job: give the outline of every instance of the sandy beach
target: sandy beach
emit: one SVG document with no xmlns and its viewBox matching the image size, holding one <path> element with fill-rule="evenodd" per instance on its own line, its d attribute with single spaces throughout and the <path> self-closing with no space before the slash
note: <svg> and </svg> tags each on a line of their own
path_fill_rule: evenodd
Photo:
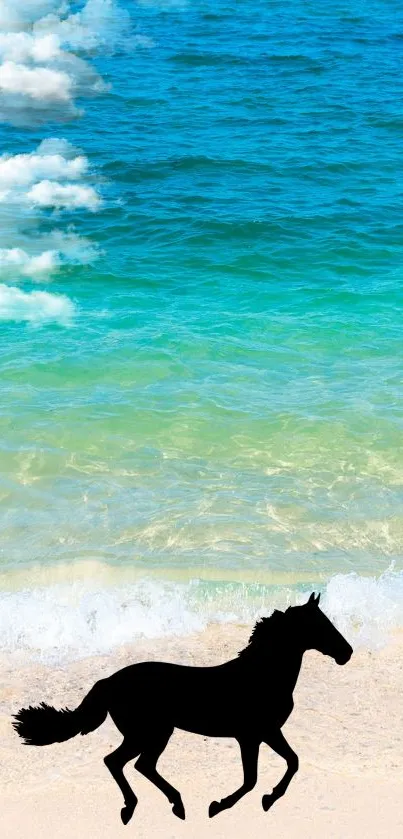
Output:
<svg viewBox="0 0 403 839">
<path fill-rule="evenodd" d="M 403 693 L 403 633 L 396 634 L 388 645 L 377 651 L 357 650 L 348 665 L 342 668 L 318 653 L 306 653 L 295 693 L 295 709 L 283 731 L 300 758 L 300 770 L 283 798 L 267 814 L 262 811 L 261 796 L 272 789 L 284 772 L 284 762 L 263 745 L 260 753 L 258 782 L 254 790 L 234 807 L 210 820 L 207 814 L 209 802 L 230 793 L 241 783 L 242 771 L 238 746 L 235 741 L 200 737 L 176 730 L 159 763 L 159 770 L 181 791 L 186 810 L 186 822 L 178 821 L 163 795 L 128 764 L 126 774 L 140 800 L 132 820 L 126 828 L 120 823 L 121 794 L 103 765 L 102 758 L 119 744 L 121 737 L 109 717 L 102 727 L 90 735 L 40 749 L 22 746 L 11 726 L 11 715 L 24 705 L 46 701 L 61 706 L 75 707 L 95 681 L 128 664 L 140 660 L 168 660 L 190 664 L 219 663 L 233 656 L 247 641 L 251 627 L 213 625 L 200 635 L 142 642 L 116 651 L 114 655 L 91 658 L 56 667 L 3 660 L 1 664 L 1 790 L 3 835 L 13 839 L 52 837 L 112 837 L 134 835 L 143 839 L 159 836 L 171 839 L 213 837 L 318 837 L 323 835 L 340 839 L 362 835 L 375 839 L 401 837 L 403 828 L 403 734 L 401 697 Z"/>
</svg>

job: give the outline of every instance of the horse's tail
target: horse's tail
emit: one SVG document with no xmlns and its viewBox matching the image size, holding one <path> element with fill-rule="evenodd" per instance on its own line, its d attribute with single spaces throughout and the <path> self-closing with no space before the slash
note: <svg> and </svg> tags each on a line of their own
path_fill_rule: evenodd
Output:
<svg viewBox="0 0 403 839">
<path fill-rule="evenodd" d="M 37 707 L 22 708 L 14 715 L 15 719 L 13 726 L 27 745 L 43 746 L 56 742 L 63 742 L 75 736 L 79 733 L 86 734 L 98 728 L 104 721 L 108 712 L 105 685 L 106 680 L 100 680 L 92 688 L 78 707 L 74 711 L 67 708 L 59 710 L 43 702 Z"/>
</svg>

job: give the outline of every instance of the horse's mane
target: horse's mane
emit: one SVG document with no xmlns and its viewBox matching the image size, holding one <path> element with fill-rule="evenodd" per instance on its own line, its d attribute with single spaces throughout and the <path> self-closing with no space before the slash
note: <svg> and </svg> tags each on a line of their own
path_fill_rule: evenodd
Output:
<svg viewBox="0 0 403 839">
<path fill-rule="evenodd" d="M 264 646 L 265 647 L 280 636 L 282 629 L 284 632 L 284 623 L 285 613 L 275 609 L 271 616 L 261 618 L 256 622 L 249 639 L 247 646 L 238 652 L 238 657 L 246 656 L 259 651 Z"/>
</svg>

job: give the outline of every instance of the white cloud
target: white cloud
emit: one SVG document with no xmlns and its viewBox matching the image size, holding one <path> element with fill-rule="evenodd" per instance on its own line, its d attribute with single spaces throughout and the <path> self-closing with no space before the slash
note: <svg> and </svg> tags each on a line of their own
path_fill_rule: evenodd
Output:
<svg viewBox="0 0 403 839">
<path fill-rule="evenodd" d="M 135 46 L 135 41 L 129 38 L 130 24 L 130 15 L 113 0 L 87 0 L 79 11 L 72 12 L 70 2 L 61 5 L 60 1 L 18 0 L 13 4 L 0 1 L 0 120 L 22 125 L 27 124 L 38 124 L 51 117 L 66 121 L 80 113 L 75 104 L 75 98 L 102 93 L 109 88 L 88 62 L 70 51 L 91 52 L 97 49 L 109 50 L 118 45 Z"/>
<path fill-rule="evenodd" d="M 8 61 L 0 65 L 0 93 L 13 94 L 20 94 L 26 99 L 31 99 L 49 103 L 58 102 L 71 103 L 73 81 L 66 73 L 46 68 L 30 68 L 24 65 Z"/>
<path fill-rule="evenodd" d="M 11 271 L 16 274 L 21 276 L 39 278 L 48 277 L 58 269 L 60 263 L 59 259 L 59 255 L 57 251 L 47 250 L 36 256 L 30 256 L 26 251 L 21 248 L 9 248 L 11 249 L 0 248 L 0 276 Z"/>
<path fill-rule="evenodd" d="M 53 207 L 58 209 L 65 208 L 72 209 L 85 208 L 95 211 L 99 208 L 100 202 L 100 198 L 96 192 L 92 187 L 70 184 L 65 185 L 47 180 L 44 180 L 34 185 L 25 195 L 26 201 L 40 207 Z"/>
<path fill-rule="evenodd" d="M 54 0 L 1 0 L 0 7 L 0 29 L 4 31 L 19 31 L 24 29 L 40 18 L 54 11 L 56 5 L 62 5 Z"/>
<path fill-rule="evenodd" d="M 76 234 L 71 227 L 67 233 L 56 229 L 46 236 L 42 236 L 38 242 L 40 247 L 46 247 L 57 251 L 61 263 L 80 264 L 91 264 L 100 256 L 100 249 L 88 239 Z"/>
<path fill-rule="evenodd" d="M 108 49 L 118 46 L 130 45 L 129 33 L 131 25 L 130 14 L 113 0 L 88 0 L 79 12 L 63 15 L 56 13 L 52 13 L 37 20 L 33 27 L 33 33 L 38 34 L 56 34 L 59 38 L 62 45 L 71 49 L 91 51 L 101 46 Z"/>
<path fill-rule="evenodd" d="M 55 322 L 65 326 L 70 325 L 76 312 L 76 308 L 73 302 L 65 296 L 42 291 L 36 291 L 26 292 L 19 288 L 1 284 L 0 289 L 0 320 L 8 320 L 20 322 L 28 322 L 35 325 L 46 323 Z"/>
<path fill-rule="evenodd" d="M 99 255 L 99 251 L 89 240 L 79 236 L 71 231 L 66 233 L 56 230 L 45 236 L 38 237 L 33 240 L 21 238 L 18 245 L 14 247 L 0 247 L 0 277 L 2 281 L 15 281 L 28 279 L 37 282 L 49 281 L 63 266 L 71 264 L 89 264 L 95 261 Z"/>
<path fill-rule="evenodd" d="M 41 141 L 37 148 L 35 154 L 40 155 L 59 155 L 69 159 L 73 158 L 76 154 L 76 149 L 70 142 L 63 138 L 57 137 L 51 137 Z"/>
<path fill-rule="evenodd" d="M 27 33 L 22 32 L 16 33 L 9 32 L 3 33 L 0 32 L 0 57 L 4 60 L 8 60 L 18 62 L 22 62 L 32 60 L 38 62 L 44 62 L 52 60 L 60 56 L 59 38 L 53 34 L 48 34 L 41 37 L 35 37 Z"/>
<path fill-rule="evenodd" d="M 139 34 L 130 39 L 130 15 L 113 0 L 90 0 L 79 2 L 67 0 L 0 0 L 0 120 L 17 125 L 39 125 L 48 119 L 64 121 L 81 114 L 75 103 L 78 98 L 103 92 L 108 86 L 85 59 L 73 52 L 92 53 L 98 49 L 109 51 L 118 45 L 122 48 L 151 47 L 153 42 Z M 75 311 L 74 305 L 67 297 L 36 291 L 28 292 L 6 283 L 18 280 L 42 281 L 50 279 L 63 265 L 92 262 L 100 253 L 93 244 L 72 232 L 55 231 L 46 235 L 37 235 L 40 211 L 46 209 L 72 211 L 79 208 L 95 211 L 101 206 L 101 199 L 95 187 L 88 183 L 88 162 L 85 156 L 78 154 L 65 140 L 51 139 L 42 142 L 34 152 L 0 156 L 0 277 L 4 282 L 0 286 L 0 318 L 39 323 L 54 321 L 65 324 L 70 323 Z M 16 222 L 14 209 L 17 204 L 23 224 Z"/>
<path fill-rule="evenodd" d="M 59 266 L 59 254 L 55 251 L 45 251 L 37 256 L 31 256 L 28 263 L 25 267 L 24 273 L 29 276 L 34 277 L 41 276 L 39 277 L 48 276 L 55 271 Z"/>
<path fill-rule="evenodd" d="M 68 182 L 81 180 L 88 170 L 88 161 L 86 157 L 75 153 L 73 147 L 64 140 L 50 139 L 41 143 L 34 152 L 10 156 L 6 154 L 0 157 L 0 203 L 12 203 L 29 204 L 33 206 L 63 208 L 72 209 L 85 207 L 93 211 L 99 208 L 101 199 L 93 186 Z"/>
<path fill-rule="evenodd" d="M 75 150 L 66 140 L 51 138 L 44 141 L 32 152 L 15 155 L 0 155 L 0 282 L 0 319 L 9 318 L 22 321 L 41 322 L 52 320 L 67 324 L 70 320 L 74 308 L 68 299 L 55 296 L 36 297 L 26 291 L 19 293 L 14 284 L 20 281 L 42 282 L 48 281 L 66 265 L 91 263 L 99 256 L 99 250 L 90 241 L 76 234 L 71 227 L 67 231 L 55 230 L 45 233 L 39 233 L 38 228 L 42 210 L 46 208 L 69 211 L 81 208 L 96 211 L 102 202 L 95 188 L 87 182 L 90 176 L 87 158 Z M 14 210 L 18 205 L 18 217 Z"/>
</svg>

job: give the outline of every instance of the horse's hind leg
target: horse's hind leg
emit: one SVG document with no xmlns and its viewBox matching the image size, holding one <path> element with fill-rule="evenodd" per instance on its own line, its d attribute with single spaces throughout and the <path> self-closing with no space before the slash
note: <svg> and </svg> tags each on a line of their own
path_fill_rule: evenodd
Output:
<svg viewBox="0 0 403 839">
<path fill-rule="evenodd" d="M 287 764 L 287 769 L 283 777 L 280 781 L 274 788 L 271 794 L 264 795 L 262 799 L 263 810 L 267 811 L 278 799 L 284 795 L 294 774 L 298 771 L 299 761 L 298 757 L 289 745 L 280 729 L 265 737 L 265 742 L 278 754 L 286 760 Z"/>
<path fill-rule="evenodd" d="M 214 801 L 210 804 L 209 811 L 210 818 L 214 816 L 223 810 L 230 808 L 242 797 L 254 788 L 257 778 L 257 771 L 258 757 L 260 742 L 255 740 L 239 740 L 244 773 L 244 781 L 241 787 L 230 795 L 218 802 Z"/>
<path fill-rule="evenodd" d="M 181 819 L 185 819 L 185 811 L 180 793 L 168 782 L 160 775 L 156 768 L 157 761 L 164 750 L 173 732 L 173 728 L 166 732 L 160 732 L 151 739 L 149 741 L 146 748 L 142 752 L 135 764 L 135 768 L 148 779 L 158 788 L 159 788 L 173 805 L 172 812 Z"/>
<path fill-rule="evenodd" d="M 135 794 L 131 788 L 123 773 L 123 768 L 129 760 L 134 758 L 140 753 L 140 748 L 136 747 L 127 737 L 115 751 L 104 758 L 104 762 L 121 790 L 124 798 L 125 805 L 121 811 L 121 817 L 123 824 L 127 824 L 132 816 L 138 800 Z"/>
</svg>

